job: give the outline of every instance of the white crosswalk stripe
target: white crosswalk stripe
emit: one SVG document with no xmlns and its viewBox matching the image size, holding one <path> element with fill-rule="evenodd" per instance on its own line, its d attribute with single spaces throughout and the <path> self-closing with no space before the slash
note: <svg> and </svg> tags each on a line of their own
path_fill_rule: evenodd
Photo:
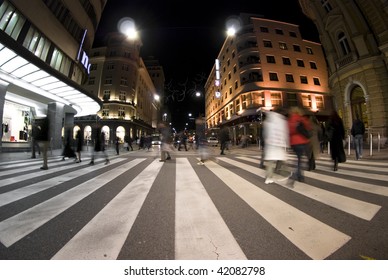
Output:
<svg viewBox="0 0 388 280">
<path fill-rule="evenodd" d="M 337 211 L 354 218 L 359 222 L 371 222 L 382 209 L 378 199 L 364 198 L 359 192 L 383 198 L 388 197 L 388 171 L 383 162 L 370 160 L 366 161 L 349 160 L 341 165 L 337 172 L 331 171 L 332 162 L 327 158 L 323 157 L 317 161 L 318 171 L 304 173 L 307 182 L 296 182 L 291 189 L 279 174 L 273 185 L 285 192 L 300 195 L 300 201 L 291 204 L 265 189 L 272 186 L 264 184 L 265 170 L 259 167 L 260 157 L 248 154 L 232 155 L 224 157 L 214 156 L 202 166 L 195 165 L 195 155 L 180 157 L 164 163 L 153 157 L 121 157 L 111 158 L 110 166 L 102 164 L 104 159 L 97 159 L 94 166 L 88 166 L 87 160 L 77 164 L 52 157 L 49 170 L 38 171 L 41 161 L 31 160 L 14 162 L 12 170 L 7 163 L 0 164 L 0 241 L 2 246 L 11 252 L 15 245 L 21 242 L 28 245 L 30 235 L 42 227 L 50 227 L 49 223 L 74 206 L 93 200 L 93 194 L 119 177 L 123 180 L 123 187 L 105 204 L 100 207 L 76 232 L 72 233 L 58 249 L 46 257 L 54 259 L 117 259 L 131 236 L 132 229 L 137 220 L 143 218 L 139 215 L 141 208 L 150 203 L 147 199 L 155 184 L 156 178 L 166 172 L 168 182 L 174 181 L 174 212 L 170 214 L 174 217 L 173 243 L 174 259 L 189 259 L 209 260 L 214 259 L 247 259 L 246 247 L 242 246 L 225 215 L 221 213 L 213 193 L 209 192 L 211 182 L 235 195 L 232 199 L 241 201 L 252 209 L 254 214 L 278 232 L 300 252 L 312 259 L 323 259 L 327 258 L 352 240 L 352 231 L 338 228 L 305 210 L 298 209 L 298 204 L 305 200 L 317 202 L 329 213 Z M 32 198 L 59 187 L 68 185 L 70 187 L 36 201 Z M 24 201 L 31 203 L 19 212 L 12 206 L 24 204 Z M 136 170 L 137 175 L 128 179 L 122 174 Z M 329 188 L 323 188 L 322 185 L 334 186 L 340 191 L 336 192 Z M 203 175 L 216 177 L 217 180 L 204 180 Z M 252 174 L 248 181 L 243 174 Z M 294 156 L 290 156 L 290 161 L 296 160 Z M 84 181 L 80 181 L 82 176 L 86 176 Z M 169 165 L 175 168 L 169 169 Z"/>
<path fill-rule="evenodd" d="M 175 239 L 176 249 L 176 259 L 247 259 L 227 227 L 207 193 L 198 177 L 187 160 L 183 158 L 177 158 L 176 199 L 176 235 Z M 187 172 L 180 172 L 184 170 Z"/>
<path fill-rule="evenodd" d="M 310 198 L 321 202 L 343 211 L 366 220 L 371 220 L 381 207 L 373 204 L 347 197 L 336 193 L 331 192 L 300 182 L 295 182 L 292 190 Z M 342 187 L 349 187 L 341 184 L 347 183 L 350 184 L 357 184 L 359 182 L 353 182 L 329 176 L 314 173 L 314 176 L 308 172 L 304 172 L 306 177 L 311 177 L 335 184 Z M 242 163 L 231 160 L 227 160 L 231 163 L 250 172 L 258 175 L 263 178 L 265 178 L 265 170 Z M 375 192 L 376 194 L 380 191 L 384 193 L 384 189 L 381 190 L 379 186 L 373 186 L 376 187 Z M 279 184 L 287 188 L 284 182 L 279 182 Z M 246 160 L 255 162 L 257 160 L 247 159 Z M 221 157 L 220 160 L 224 160 Z M 359 184 L 363 186 L 365 184 Z M 356 188 L 352 185 L 352 188 Z"/>
<path fill-rule="evenodd" d="M 87 181 L 74 188 L 67 191 L 57 196 L 18 214 L 4 221 L 0 222 L 0 242 L 8 247 L 10 246 L 28 234 L 76 203 L 102 186 L 134 166 L 145 159 L 136 159 L 121 166 L 107 174 L 103 173 L 92 180 L 93 183 Z"/>
<path fill-rule="evenodd" d="M 52 258 L 54 259 L 86 259 L 90 260 L 97 259 L 116 259 L 125 240 L 136 218 L 148 192 L 162 165 L 160 162 L 155 161 L 126 186 L 124 190 L 117 195 L 102 211 L 97 214 L 93 220 L 89 223 L 66 245 Z M 105 234 L 109 231 L 109 235 Z"/>
</svg>

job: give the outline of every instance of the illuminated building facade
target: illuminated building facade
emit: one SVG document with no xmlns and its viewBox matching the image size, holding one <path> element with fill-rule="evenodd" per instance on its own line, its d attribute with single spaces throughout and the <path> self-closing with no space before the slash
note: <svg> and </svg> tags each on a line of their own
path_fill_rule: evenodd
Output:
<svg viewBox="0 0 388 280">
<path fill-rule="evenodd" d="M 320 121 L 326 120 L 333 107 L 331 98 L 329 94 L 327 68 L 323 51 L 320 44 L 302 39 L 299 29 L 297 25 L 262 18 L 255 15 L 241 14 L 242 27 L 236 35 L 227 37 L 218 56 L 220 78 L 217 82 L 217 65 L 214 66 L 205 86 L 206 96 L 206 102 L 205 106 L 207 127 L 210 129 L 225 126 L 230 127 L 233 141 L 237 142 L 243 136 L 251 137 L 251 142 L 255 143 L 259 134 L 262 112 L 279 108 L 287 109 L 293 106 L 298 106 L 303 108 L 308 112 L 315 114 Z"/>
<path fill-rule="evenodd" d="M 377 141 L 379 135 L 386 142 L 388 130 L 388 21 L 388 0 L 358 0 L 354 1 L 346 0 L 324 0 L 318 1 L 298 0 L 303 11 L 315 24 L 318 30 L 322 44 L 326 54 L 328 66 L 330 90 L 335 99 L 336 108 L 344 120 L 345 127 L 349 130 L 356 115 L 361 117 L 367 129 L 367 137 L 373 136 Z"/>
<path fill-rule="evenodd" d="M 103 102 L 103 107 L 98 113 L 97 117 L 107 138 L 111 143 L 118 136 L 122 142 L 126 135 L 134 139 L 146 134 L 152 134 L 157 125 L 157 113 L 159 110 L 159 100 L 156 99 L 157 93 L 154 84 L 143 60 L 140 56 L 140 49 L 142 44 L 140 39 L 129 39 L 124 34 L 118 33 L 111 33 L 107 35 L 105 46 L 94 48 L 90 50 L 90 57 L 91 69 L 89 78 L 84 87 L 87 91 L 96 96 Z M 95 124 L 96 116 L 89 118 L 77 118 L 76 122 L 80 127 L 90 131 L 93 127 L 93 121 Z"/>
<path fill-rule="evenodd" d="M 2 127 L 0 147 L 1 151 L 30 149 L 31 129 L 32 124 L 36 118 L 47 117 L 50 121 L 50 128 L 51 148 L 61 148 L 65 130 L 74 126 L 74 116 L 82 116 L 92 114 L 100 110 L 102 103 L 98 98 L 85 91 L 81 85 L 87 78 L 90 66 L 86 52 L 92 45 L 93 38 L 107 0 L 84 0 L 80 1 L 66 0 L 1 0 L 0 5 L 0 117 L 2 121 Z"/>
</svg>

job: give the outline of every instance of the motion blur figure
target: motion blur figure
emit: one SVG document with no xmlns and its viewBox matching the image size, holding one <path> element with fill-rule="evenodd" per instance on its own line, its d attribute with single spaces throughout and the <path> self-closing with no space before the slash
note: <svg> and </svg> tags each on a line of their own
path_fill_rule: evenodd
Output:
<svg viewBox="0 0 388 280">
<path fill-rule="evenodd" d="M 264 147 L 264 159 L 266 162 L 266 177 L 265 184 L 273 183 L 273 174 L 275 166 L 279 161 L 287 161 L 287 152 L 286 148 L 288 147 L 289 139 L 289 135 L 287 121 L 284 115 L 279 112 L 271 111 L 266 114 L 266 119 L 263 124 L 263 130 L 264 142 L 266 143 Z"/>
<path fill-rule="evenodd" d="M 297 164 L 295 172 L 291 179 L 296 180 L 302 182 L 304 181 L 304 177 L 302 173 L 302 158 L 304 155 L 307 156 L 308 147 L 310 140 L 297 129 L 298 125 L 303 125 L 306 131 L 311 131 L 311 124 L 309 120 L 305 117 L 303 112 L 300 108 L 296 107 L 292 107 L 290 110 L 288 121 L 290 140 L 290 144 L 297 157 Z"/>
<path fill-rule="evenodd" d="M 342 120 L 337 111 L 333 111 L 328 121 L 326 131 L 327 137 L 330 143 L 330 151 L 332 159 L 334 162 L 333 170 L 336 171 L 338 170 L 338 163 L 346 162 L 346 157 L 344 149 L 344 145 L 343 141 L 345 138 L 345 129 Z"/>
</svg>

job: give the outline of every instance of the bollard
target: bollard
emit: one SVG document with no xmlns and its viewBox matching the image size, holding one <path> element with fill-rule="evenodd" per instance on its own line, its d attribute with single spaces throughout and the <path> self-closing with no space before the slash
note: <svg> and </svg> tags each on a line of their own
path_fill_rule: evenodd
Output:
<svg viewBox="0 0 388 280">
<path fill-rule="evenodd" d="M 378 152 L 380 152 L 380 144 L 381 138 L 380 137 L 380 133 L 378 133 Z"/>
<path fill-rule="evenodd" d="M 330 155 L 330 141 L 328 141 L 328 155 Z"/>
<path fill-rule="evenodd" d="M 374 155 L 373 154 L 373 136 L 374 135 L 370 134 L 370 156 Z"/>
</svg>

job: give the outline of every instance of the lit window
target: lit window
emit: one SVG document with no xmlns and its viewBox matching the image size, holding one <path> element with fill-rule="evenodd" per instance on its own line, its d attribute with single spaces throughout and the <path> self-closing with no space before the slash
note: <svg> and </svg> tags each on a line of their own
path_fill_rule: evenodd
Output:
<svg viewBox="0 0 388 280">
<path fill-rule="evenodd" d="M 283 42 L 279 42 L 279 48 L 283 50 L 287 50 L 288 48 L 287 49 L 287 44 Z"/>
<path fill-rule="evenodd" d="M 302 97 L 302 103 L 303 107 L 307 108 L 311 108 L 311 96 L 308 94 L 303 94 Z"/>
<path fill-rule="evenodd" d="M 282 96 L 280 92 L 272 92 L 271 95 L 271 102 L 272 106 L 276 107 L 278 106 L 282 106 Z"/>
<path fill-rule="evenodd" d="M 316 104 L 317 109 L 324 109 L 324 99 L 322 95 L 317 95 L 315 96 Z"/>
</svg>

